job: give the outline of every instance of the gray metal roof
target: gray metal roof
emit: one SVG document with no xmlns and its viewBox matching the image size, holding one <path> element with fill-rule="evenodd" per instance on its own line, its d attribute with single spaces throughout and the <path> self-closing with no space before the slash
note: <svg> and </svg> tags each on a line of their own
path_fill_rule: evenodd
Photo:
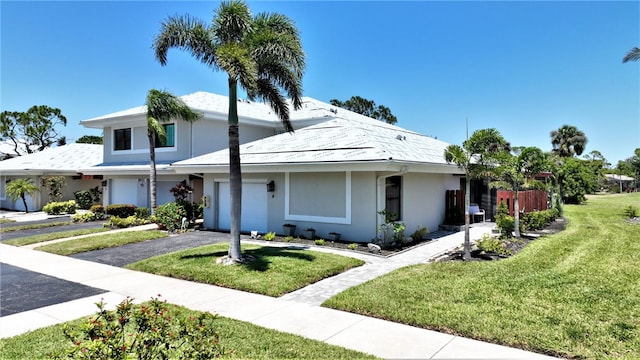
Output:
<svg viewBox="0 0 640 360">
<path fill-rule="evenodd" d="M 101 163 L 103 159 L 103 145 L 74 143 L 62 146 L 46 149 L 40 152 L 25 155 L 5 160 L 0 162 L 0 174 L 7 175 L 19 175 L 31 173 L 77 173 L 78 169 L 93 166 Z"/>
</svg>

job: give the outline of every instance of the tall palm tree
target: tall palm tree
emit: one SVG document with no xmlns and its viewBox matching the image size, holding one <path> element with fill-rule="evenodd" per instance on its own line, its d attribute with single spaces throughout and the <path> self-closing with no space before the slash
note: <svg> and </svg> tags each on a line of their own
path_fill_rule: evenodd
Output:
<svg viewBox="0 0 640 360">
<path fill-rule="evenodd" d="M 585 148 L 588 139 L 582 131 L 578 130 L 576 126 L 564 125 L 557 130 L 552 131 L 550 132 L 553 149 L 552 151 L 562 157 L 572 157 L 575 155 L 581 155 Z"/>
<path fill-rule="evenodd" d="M 167 91 L 161 90 L 151 89 L 148 93 L 146 101 L 147 111 L 147 134 L 149 142 L 150 166 L 150 211 L 153 216 L 157 204 L 156 175 L 155 147 L 157 138 L 162 142 L 166 142 L 166 132 L 162 124 L 173 119 L 180 119 L 184 121 L 191 122 L 195 121 L 201 117 L 201 114 L 193 111 L 179 98 Z"/>
<path fill-rule="evenodd" d="M 626 54 L 622 61 L 624 63 L 631 61 L 640 61 L 640 48 L 636 47 L 634 47 Z"/>
<path fill-rule="evenodd" d="M 156 58 L 163 66 L 167 61 L 167 53 L 170 48 L 177 48 L 190 52 L 192 56 L 213 70 L 226 72 L 228 76 L 229 98 L 228 122 L 229 128 L 229 146 L 231 221 L 231 238 L 228 257 L 234 262 L 243 262 L 240 246 L 240 234 L 242 183 L 240 162 L 237 99 L 238 85 L 245 90 L 250 99 L 260 99 L 268 102 L 281 121 L 287 131 L 293 131 L 289 118 L 289 105 L 282 92 L 286 92 L 291 99 L 294 108 L 299 109 L 302 105 L 302 78 L 305 65 L 305 58 L 298 31 L 293 22 L 288 17 L 276 13 L 252 15 L 248 7 L 243 1 L 231 0 L 222 3 L 215 12 L 211 25 L 187 15 L 170 17 L 162 23 L 160 32 L 156 37 L 153 44 Z"/>
<path fill-rule="evenodd" d="M 489 174 L 496 162 L 496 158 L 501 152 L 509 149 L 509 145 L 502 136 L 496 129 L 481 129 L 474 132 L 471 137 L 464 141 L 462 146 L 458 145 L 450 145 L 445 149 L 444 154 L 445 160 L 449 163 L 453 163 L 459 166 L 465 172 L 465 227 L 464 250 L 463 260 L 467 261 L 471 259 L 470 248 L 470 187 L 471 179 L 481 177 Z"/>
<path fill-rule="evenodd" d="M 26 198 L 27 194 L 32 197 L 40 190 L 33 182 L 32 178 L 26 178 L 22 179 L 16 179 L 9 182 L 6 186 L 5 192 L 14 203 L 18 198 L 22 199 L 25 211 L 27 213 L 29 213 Z"/>
<path fill-rule="evenodd" d="M 511 152 L 504 152 L 498 157 L 499 161 L 499 165 L 492 172 L 499 181 L 492 182 L 492 186 L 505 188 L 514 191 L 515 195 L 514 200 L 514 230 L 516 239 L 521 237 L 520 230 L 519 192 L 527 180 L 545 170 L 546 164 L 546 158 L 542 150 L 536 147 L 513 147 Z"/>
</svg>

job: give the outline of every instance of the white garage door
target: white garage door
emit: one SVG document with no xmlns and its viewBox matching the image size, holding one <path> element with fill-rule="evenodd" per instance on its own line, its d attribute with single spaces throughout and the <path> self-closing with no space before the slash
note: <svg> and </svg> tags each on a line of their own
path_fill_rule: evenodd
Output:
<svg viewBox="0 0 640 360">
<path fill-rule="evenodd" d="M 267 232 L 267 194 L 266 184 L 244 183 L 242 190 L 242 208 L 241 231 L 248 232 L 254 230 L 263 233 Z M 218 228 L 227 230 L 230 229 L 230 194 L 229 183 L 219 183 L 218 212 Z"/>
<path fill-rule="evenodd" d="M 138 205 L 138 188 L 139 184 L 137 179 L 112 179 L 110 183 L 110 204 L 132 204 L 138 206 L 146 206 L 146 204 Z"/>
</svg>

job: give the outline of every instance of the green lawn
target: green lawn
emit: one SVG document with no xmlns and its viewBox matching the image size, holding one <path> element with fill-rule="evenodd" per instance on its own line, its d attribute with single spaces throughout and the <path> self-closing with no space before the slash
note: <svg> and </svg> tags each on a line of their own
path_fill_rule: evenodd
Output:
<svg viewBox="0 0 640 360">
<path fill-rule="evenodd" d="M 150 230 L 148 231 L 130 231 L 106 234 L 77 239 L 41 246 L 35 249 L 38 250 L 61 255 L 69 255 L 89 251 L 121 246 L 127 244 L 141 242 L 143 241 L 167 237 L 167 233 L 159 230 Z"/>
<path fill-rule="evenodd" d="M 271 296 L 277 297 L 323 279 L 340 273 L 365 263 L 361 260 L 337 255 L 306 250 L 296 250 L 284 248 L 252 245 L 242 245 L 244 254 L 254 256 L 256 260 L 245 265 L 231 266 L 216 265 L 216 259 L 227 254 L 228 250 L 228 243 L 209 245 L 197 248 L 154 257 L 137 262 L 126 266 L 127 268 L 167 276 L 211 284 Z"/>
<path fill-rule="evenodd" d="M 0 228 L 0 233 L 5 232 L 18 231 L 20 230 L 35 229 L 51 227 L 59 226 L 68 225 L 72 224 L 72 222 L 67 221 L 65 222 L 56 222 L 37 224 L 32 224 L 20 225 L 4 227 Z"/>
<path fill-rule="evenodd" d="M 347 359 L 374 358 L 369 355 L 298 336 L 261 327 L 245 322 L 220 317 L 213 322 L 220 337 L 220 343 L 226 350 L 233 350 L 234 354 L 229 358 L 246 359 L 281 359 L 285 358 L 296 359 Z M 62 330 L 62 324 L 33 331 L 8 339 L 0 339 L 0 350 L 1 358 L 6 360 L 13 359 L 49 359 L 47 353 L 63 351 L 69 348 L 70 344 L 64 337 Z M 77 326 L 86 320 L 75 320 L 69 323 Z M 188 315 L 197 316 L 195 311 L 186 310 Z"/>
<path fill-rule="evenodd" d="M 108 231 L 112 229 L 106 228 L 95 228 L 91 229 L 80 229 L 44 234 L 30 236 L 12 239 L 2 242 L 5 244 L 16 246 L 22 246 L 48 241 L 65 238 Z"/>
<path fill-rule="evenodd" d="M 421 265 L 404 268 L 346 291 L 325 302 L 325 306 L 492 342 L 559 356 L 575 358 L 640 358 L 640 224 L 631 224 L 624 221 L 624 208 L 630 206 L 640 207 L 640 193 L 590 197 L 586 205 L 565 207 L 565 215 L 569 221 L 566 231 L 531 242 L 520 254 L 508 259 L 494 262 L 440 263 Z"/>
</svg>

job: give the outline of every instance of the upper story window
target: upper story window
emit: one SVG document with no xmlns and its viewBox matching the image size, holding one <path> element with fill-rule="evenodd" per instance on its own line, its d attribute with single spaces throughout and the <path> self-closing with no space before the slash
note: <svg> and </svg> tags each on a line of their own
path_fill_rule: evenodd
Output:
<svg viewBox="0 0 640 360">
<path fill-rule="evenodd" d="M 131 150 L 131 128 L 126 128 L 122 129 L 118 129 L 114 130 L 114 150 Z"/>
<path fill-rule="evenodd" d="M 162 142 L 156 135 L 155 142 L 155 147 L 157 148 L 170 147 L 174 147 L 175 145 L 175 124 L 164 124 L 162 125 L 164 129 L 166 134 L 166 138 Z"/>
</svg>

